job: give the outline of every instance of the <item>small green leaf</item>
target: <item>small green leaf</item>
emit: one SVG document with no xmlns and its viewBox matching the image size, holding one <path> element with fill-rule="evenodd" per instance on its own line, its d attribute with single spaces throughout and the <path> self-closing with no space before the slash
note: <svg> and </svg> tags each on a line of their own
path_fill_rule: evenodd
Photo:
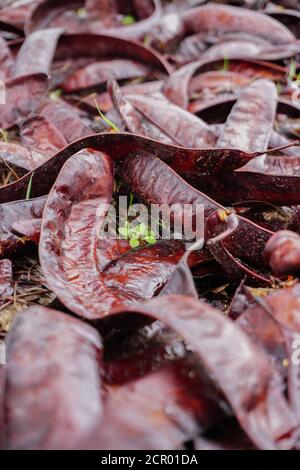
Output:
<svg viewBox="0 0 300 470">
<path fill-rule="evenodd" d="M 146 235 L 147 233 L 147 225 L 146 227 L 145 223 L 143 223 L 139 224 L 136 228 L 136 232 L 141 235 Z"/>
<path fill-rule="evenodd" d="M 55 101 L 56 101 L 60 98 L 62 94 L 62 90 L 61 89 L 57 89 L 53 91 L 49 94 L 49 96 L 50 100 Z"/>
<path fill-rule="evenodd" d="M 81 19 L 85 19 L 87 15 L 86 10 L 85 8 L 79 8 L 77 11 L 77 16 Z"/>
<path fill-rule="evenodd" d="M 276 87 L 278 95 L 280 95 L 283 89 L 283 85 L 280 83 L 276 83 Z"/>
<path fill-rule="evenodd" d="M 138 230 L 138 226 L 131 225 L 133 226 L 130 226 L 129 230 L 130 236 L 132 236 L 134 238 L 138 238 L 139 231 Z"/>
<path fill-rule="evenodd" d="M 132 238 L 136 238 L 136 227 L 134 226 L 130 226 L 132 225 L 128 224 L 128 229 L 129 237 Z"/>
<path fill-rule="evenodd" d="M 119 234 L 126 238 L 128 238 L 128 228 L 126 227 L 119 227 L 118 230 Z"/>
<path fill-rule="evenodd" d="M 110 126 L 115 132 L 119 133 L 120 131 L 118 127 L 102 113 L 99 107 L 97 100 L 94 97 L 94 101 L 95 105 L 100 117 L 102 118 L 104 122 Z"/>
<path fill-rule="evenodd" d="M 127 15 L 123 17 L 121 22 L 123 26 L 124 25 L 130 25 L 136 23 L 136 22 L 135 18 L 131 15 Z"/>
<path fill-rule="evenodd" d="M 32 186 L 32 182 L 34 174 L 34 172 L 33 172 L 30 177 L 30 178 L 27 189 L 26 194 L 25 200 L 26 198 L 26 200 L 30 199 L 31 192 Z"/>
<path fill-rule="evenodd" d="M 148 236 L 145 238 L 143 239 L 149 244 L 155 244 L 157 240 L 156 239 L 156 238 L 149 235 L 150 236 Z"/>
<path fill-rule="evenodd" d="M 146 46 L 150 44 L 151 37 L 150 34 L 146 34 L 144 37 L 143 43 L 145 44 L 143 45 L 147 45 Z"/>
<path fill-rule="evenodd" d="M 135 248 L 139 246 L 139 240 L 132 238 L 129 243 L 130 243 L 131 248 Z"/>
<path fill-rule="evenodd" d="M 221 71 L 226 72 L 229 70 L 230 60 L 228 58 L 224 57 L 223 67 L 222 67 Z"/>
<path fill-rule="evenodd" d="M 129 207 L 131 207 L 133 205 L 134 195 L 131 191 L 130 193 L 129 200 Z"/>
</svg>

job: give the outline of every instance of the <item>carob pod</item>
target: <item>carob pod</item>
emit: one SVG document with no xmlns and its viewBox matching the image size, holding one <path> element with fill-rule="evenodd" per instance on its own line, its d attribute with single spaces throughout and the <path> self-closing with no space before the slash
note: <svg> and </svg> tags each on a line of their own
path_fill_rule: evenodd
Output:
<svg viewBox="0 0 300 470">
<path fill-rule="evenodd" d="M 258 448 L 271 449 L 288 447 L 292 444 L 284 438 L 292 433 L 296 426 L 296 422 L 281 391 L 273 380 L 273 370 L 266 355 L 258 349 L 245 333 L 233 322 L 205 303 L 186 296 L 178 296 L 174 295 L 157 298 L 131 307 L 127 311 L 159 320 L 179 334 L 189 345 L 198 360 L 205 368 L 208 374 L 212 374 L 218 387 L 224 394 L 231 406 L 241 426 Z M 120 311 L 115 319 L 121 319 L 125 311 Z"/>
<path fill-rule="evenodd" d="M 219 35 L 230 32 L 242 32 L 263 38 L 274 44 L 285 44 L 295 40 L 295 35 L 279 22 L 262 13 L 232 6 L 222 5 L 215 5 L 213 3 L 189 10 L 183 14 L 183 21 L 186 29 L 189 34 L 204 31 L 208 34 L 209 33 L 217 30 Z"/>
<path fill-rule="evenodd" d="M 57 311 L 40 306 L 33 306 L 16 317 L 11 330 L 6 339 L 7 365 L 0 370 L 0 401 L 1 405 L 0 420 L 3 434 L 1 442 L 1 449 L 37 450 L 50 449 L 74 449 L 87 448 L 93 440 L 103 415 L 103 402 L 101 381 L 102 349 L 100 337 L 96 330 L 80 321 Z"/>
<path fill-rule="evenodd" d="M 216 144 L 219 148 L 239 148 L 245 152 L 249 152 L 263 151 L 268 149 L 268 144 L 275 117 L 277 104 L 277 93 L 274 83 L 268 80 L 262 79 L 251 84 L 242 91 L 237 101 L 227 119 L 221 134 Z"/>
<path fill-rule="evenodd" d="M 300 269 L 300 237 L 297 233 L 287 230 L 282 230 L 275 233 L 268 241 L 265 248 L 265 256 L 273 272 L 278 275 L 298 273 Z"/>
<path fill-rule="evenodd" d="M 10 79 L 5 82 L 6 98 L 6 104 L 0 107 L 0 127 L 3 129 L 7 129 L 19 123 L 23 119 L 25 118 L 36 109 L 43 98 L 47 95 L 49 87 L 49 80 L 46 74 L 35 74 L 20 76 L 16 78 Z"/>
</svg>

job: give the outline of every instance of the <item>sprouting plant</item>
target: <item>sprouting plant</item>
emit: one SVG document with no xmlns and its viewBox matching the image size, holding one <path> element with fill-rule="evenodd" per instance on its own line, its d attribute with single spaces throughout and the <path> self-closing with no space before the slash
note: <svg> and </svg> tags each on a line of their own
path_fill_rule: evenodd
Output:
<svg viewBox="0 0 300 470">
<path fill-rule="evenodd" d="M 150 44 L 151 38 L 150 34 L 145 34 L 143 42 L 146 46 Z"/>
<path fill-rule="evenodd" d="M 33 172 L 30 177 L 30 178 L 27 188 L 25 200 L 26 198 L 26 200 L 30 199 L 31 192 L 32 188 L 32 182 L 34 174 L 34 172 Z"/>
<path fill-rule="evenodd" d="M 222 72 L 227 72 L 229 70 L 230 60 L 228 58 L 224 57 L 223 65 L 221 69 Z"/>
<path fill-rule="evenodd" d="M 111 129 L 112 129 L 117 133 L 121 132 L 120 131 L 118 127 L 109 119 L 101 112 L 100 108 L 96 99 L 97 98 L 94 98 L 94 102 L 98 113 L 101 119 L 109 125 Z"/>
<path fill-rule="evenodd" d="M 8 134 L 6 130 L 1 128 L 0 129 L 0 138 L 6 143 L 8 143 Z"/>
<path fill-rule="evenodd" d="M 141 223 L 134 226 L 127 221 L 125 221 L 124 227 L 119 227 L 118 232 L 124 239 L 128 239 L 131 247 L 135 248 L 139 246 L 141 241 L 144 241 L 149 244 L 155 244 L 157 240 L 156 241 L 156 236 L 154 232 L 150 229 L 149 229 L 145 223 Z"/>
<path fill-rule="evenodd" d="M 116 177 L 114 183 L 114 192 L 118 192 L 120 189 L 123 183 L 122 179 L 117 176 Z"/>
<path fill-rule="evenodd" d="M 123 26 L 124 25 L 130 25 L 135 23 L 136 22 L 135 18 L 131 15 L 127 15 L 123 17 L 121 22 Z"/>
<path fill-rule="evenodd" d="M 283 89 L 283 85 L 279 82 L 277 82 L 276 85 L 276 87 L 278 95 L 280 95 L 282 93 Z"/>
<path fill-rule="evenodd" d="M 131 191 L 130 193 L 129 198 L 129 206 L 130 208 L 133 204 L 134 199 L 134 195 Z"/>
<path fill-rule="evenodd" d="M 50 100 L 55 101 L 56 101 L 60 98 L 62 94 L 62 90 L 61 89 L 57 89 L 53 91 L 49 94 L 49 96 Z"/>
<path fill-rule="evenodd" d="M 81 19 L 85 19 L 87 15 L 86 10 L 85 8 L 79 8 L 77 11 L 77 16 Z"/>
</svg>

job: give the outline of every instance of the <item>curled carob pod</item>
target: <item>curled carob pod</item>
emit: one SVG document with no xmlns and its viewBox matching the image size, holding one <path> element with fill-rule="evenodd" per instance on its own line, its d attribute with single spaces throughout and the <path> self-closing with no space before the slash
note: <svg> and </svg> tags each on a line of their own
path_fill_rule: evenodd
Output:
<svg viewBox="0 0 300 470">
<path fill-rule="evenodd" d="M 105 31 L 109 34 L 124 38 L 137 39 L 137 38 L 141 39 L 151 31 L 156 25 L 161 17 L 161 0 L 149 0 L 151 1 L 136 2 L 135 0 L 134 5 L 140 19 L 137 23 L 132 25 L 114 28 L 109 28 Z"/>
<path fill-rule="evenodd" d="M 0 68 L 1 66 L 0 78 L 1 80 L 5 80 L 9 78 L 14 62 L 13 56 L 5 40 L 1 37 L 0 38 Z"/>
<path fill-rule="evenodd" d="M 236 324 L 208 305 L 190 297 L 173 295 L 158 298 L 131 307 L 129 311 L 136 314 L 141 314 L 160 321 L 172 329 L 185 340 L 207 372 L 213 376 L 216 384 L 226 397 L 242 427 L 257 447 L 267 449 L 284 448 L 289 446 L 290 442 L 283 439 L 295 429 L 296 423 L 280 390 L 272 380 L 273 370 L 265 354 L 261 352 L 240 328 Z M 125 314 L 121 309 L 117 314 Z"/>
<path fill-rule="evenodd" d="M 119 240 L 108 242 L 98 237 L 112 197 L 113 175 L 111 161 L 108 156 L 98 152 L 85 150 L 75 155 L 66 162 L 48 197 L 43 217 L 39 250 L 41 265 L 49 285 L 67 307 L 72 311 L 83 317 L 90 318 L 98 318 L 109 313 L 115 307 L 152 297 L 160 290 L 173 273 L 184 252 L 184 245 L 177 240 L 162 242 L 127 253 L 128 243 L 123 247 Z M 119 258 L 115 256 L 119 250 L 124 255 Z M 14 229 L 21 231 L 17 224 Z M 112 256 L 114 256 L 108 263 L 107 258 Z M 84 193 L 81 188 L 87 188 Z M 103 254 L 105 260 L 100 259 Z"/>
<path fill-rule="evenodd" d="M 111 79 L 122 80 L 128 80 L 151 78 L 152 73 L 152 69 L 144 64 L 124 59 L 112 59 L 107 61 L 95 62 L 81 69 L 77 70 L 74 74 L 70 75 L 62 85 L 62 88 L 65 92 L 70 93 L 86 88 L 105 86 L 106 82 Z"/>
<path fill-rule="evenodd" d="M 275 86 L 272 81 L 260 79 L 243 90 L 226 121 L 221 135 L 218 140 L 216 145 L 221 148 L 239 148 L 246 152 L 253 152 L 267 150 L 269 140 L 275 117 L 277 104 L 277 94 Z"/>
<path fill-rule="evenodd" d="M 177 240 L 171 240 L 167 241 L 162 241 L 150 246 L 142 247 L 137 250 L 130 251 L 119 258 L 111 262 L 103 271 L 103 281 L 107 289 L 111 290 L 119 301 L 128 305 L 136 301 L 140 301 L 152 297 L 159 292 L 172 275 L 185 251 L 184 244 Z M 101 247 L 101 240 L 99 243 Z"/>
<path fill-rule="evenodd" d="M 49 86 L 49 78 L 44 74 L 32 74 L 10 79 L 5 82 L 6 94 L 6 102 L 5 106 L 1 105 L 0 108 L 0 126 L 3 130 L 9 128 L 18 123 L 25 118 L 37 108 L 40 102 L 47 94 Z"/>
<path fill-rule="evenodd" d="M 281 2 L 285 8 L 282 11 L 275 9 L 267 13 L 273 18 L 282 23 L 290 29 L 294 33 L 297 38 L 300 38 L 300 29 L 299 25 L 300 21 L 300 15 L 298 6 L 297 1 L 292 0 L 287 2 L 283 1 Z M 286 9 L 289 7 L 295 10 L 290 9 Z"/>
<path fill-rule="evenodd" d="M 187 176 L 200 177 L 203 171 L 207 171 L 209 175 L 221 173 L 225 178 L 224 167 L 234 170 L 254 158 L 261 153 L 247 153 L 234 149 L 219 149 L 205 148 L 197 149 L 185 148 L 174 145 L 166 144 L 153 139 L 134 134 L 124 133 L 100 133 L 84 137 L 73 142 L 37 168 L 32 172 L 25 175 L 17 181 L 0 188 L 0 202 L 6 202 L 24 198 L 30 181 L 32 180 L 31 197 L 47 195 L 66 160 L 82 149 L 90 147 L 108 153 L 115 160 L 120 161 L 140 151 L 150 152 L 157 157 L 165 161 L 181 175 Z M 68 140 L 73 133 L 81 132 L 81 128 L 77 129 L 79 125 L 63 112 L 63 118 L 58 129 L 63 133 L 69 133 L 64 137 Z M 53 108 L 49 114 L 45 112 L 46 118 L 54 121 L 56 114 L 56 109 L 52 117 Z M 217 160 L 220 165 L 215 165 Z"/>
<path fill-rule="evenodd" d="M 148 204 L 168 204 L 168 206 L 176 205 L 181 208 L 186 204 L 191 204 L 193 208 L 193 215 L 197 205 L 202 205 L 204 209 L 205 236 L 208 241 L 210 251 L 231 278 L 238 281 L 247 274 L 253 280 L 260 281 L 266 283 L 270 282 L 270 278 L 267 272 L 267 267 L 261 267 L 261 261 L 265 244 L 273 233 L 266 229 L 244 218 L 234 214 L 228 216 L 226 209 L 207 196 L 186 183 L 178 174 L 162 161 L 147 152 L 141 152 L 133 158 L 128 158 L 122 163 L 121 170 L 122 177 L 139 199 Z M 243 249 L 246 241 L 248 249 Z"/>
<path fill-rule="evenodd" d="M 150 153 L 140 151 L 132 158 L 130 157 L 123 161 L 120 168 L 122 178 L 125 180 L 139 199 L 149 204 L 167 204 L 170 206 L 177 204 L 183 207 L 184 204 L 200 205 L 203 204 L 206 215 L 217 209 L 224 209 L 219 204 L 191 186 L 187 183 L 171 168 L 165 163 Z"/>
<path fill-rule="evenodd" d="M 271 283 L 271 278 L 266 266 L 262 264 L 263 256 L 263 248 L 268 239 L 272 236 L 273 232 L 253 223 L 249 224 L 248 220 L 233 214 L 229 214 L 225 211 L 217 211 L 211 215 L 207 222 L 208 246 L 210 251 L 214 257 L 222 266 L 230 278 L 237 282 L 241 281 L 246 275 L 251 282 L 267 284 Z M 247 250 L 244 249 L 247 245 Z"/>
<path fill-rule="evenodd" d="M 106 36 L 98 34 L 69 34 L 67 35 L 62 35 L 58 43 L 54 61 L 54 66 L 56 61 L 68 61 L 73 66 L 66 70 L 66 77 L 75 70 L 73 69 L 81 68 L 83 60 L 87 60 L 87 63 L 97 60 L 105 60 L 112 57 L 116 58 L 129 59 L 143 63 L 152 68 L 165 74 L 169 74 L 172 69 L 166 59 L 154 50 L 136 41 L 131 41 L 108 35 Z"/>
<path fill-rule="evenodd" d="M 41 165 L 45 160 L 44 156 L 39 152 L 22 145 L 6 142 L 0 142 L 0 157 L 4 162 L 8 162 L 10 164 L 15 165 L 25 170 L 30 171 L 36 167 Z"/>
<path fill-rule="evenodd" d="M 218 60 L 201 59 L 190 63 L 174 71 L 164 82 L 163 91 L 167 98 L 172 102 L 185 109 L 189 109 L 196 114 L 198 108 L 205 106 L 205 96 L 201 97 L 199 104 L 197 101 L 188 103 L 193 97 L 194 87 L 194 83 L 201 82 L 201 77 L 205 78 L 205 74 L 210 71 L 224 74 L 223 70 L 224 66 L 224 58 L 222 61 Z M 284 81 L 286 76 L 286 68 L 267 62 L 258 61 L 250 58 L 246 59 L 231 57 L 228 60 L 228 72 L 240 74 L 248 83 L 253 80 L 260 78 L 265 79 L 269 79 L 275 82 L 280 81 Z M 230 90 L 231 93 L 239 92 L 241 84 L 234 82 L 235 86 L 233 91 L 232 87 L 232 83 L 227 86 L 226 91 Z M 209 80 L 208 86 L 214 84 L 214 80 Z M 212 76 L 206 77 L 212 79 Z"/>
<path fill-rule="evenodd" d="M 0 10 L 0 102 L 0 140 L 2 183 L 0 187 L 0 309 L 4 332 L 15 310 L 32 303 L 45 287 L 53 291 L 57 306 L 70 315 L 36 306 L 18 315 L 7 337 L 7 366 L 0 368 L 0 447 L 7 449 L 181 449 L 185 448 L 300 449 L 300 382 L 299 378 L 300 288 L 297 279 L 300 269 L 300 205 L 300 161 L 299 138 L 299 15 L 290 10 L 277 11 L 264 0 L 224 0 L 208 3 L 204 0 L 65 0 L 14 2 Z M 138 212 L 138 200 L 151 207 L 147 220 L 136 231 L 129 228 Z M 131 194 L 125 218 L 119 198 Z M 102 332 L 103 350 L 98 332 L 72 315 L 82 317 Z M 296 0 L 282 0 L 285 7 L 297 9 Z"/>
<path fill-rule="evenodd" d="M 57 132 L 60 133 L 67 142 L 70 143 L 85 136 L 92 134 L 91 130 L 83 121 L 79 116 L 75 114 L 73 109 L 65 103 L 60 101 L 56 102 L 48 100 L 44 100 L 39 107 L 38 114 L 46 119 L 52 125 L 57 128 Z"/>
<path fill-rule="evenodd" d="M 107 155 L 91 150 L 84 150 L 70 158 L 65 164 L 52 189 L 49 194 L 44 212 L 39 249 L 40 262 L 49 285 L 69 309 L 84 317 L 97 317 L 102 310 L 101 303 L 104 287 L 97 268 L 96 253 L 98 234 L 112 198 L 113 182 L 113 170 L 111 160 Z"/>
<path fill-rule="evenodd" d="M 40 198 L 38 198 L 27 200 L 23 200 L 0 204 L 0 258 L 11 256 L 18 252 L 23 250 L 26 245 L 32 240 L 32 236 L 27 236 L 28 232 L 15 230 L 15 225 L 16 223 L 20 224 L 21 222 L 29 224 L 30 231 L 32 232 L 34 222 L 41 219 L 46 200 L 45 196 Z"/>
<path fill-rule="evenodd" d="M 124 449 L 128 450 L 159 449 L 183 449 L 183 443 L 193 438 L 200 432 L 224 418 L 224 411 L 221 407 L 225 404 L 220 398 L 220 403 L 214 399 L 218 394 L 207 375 L 202 377 L 197 369 L 197 360 L 169 360 L 166 364 L 161 364 L 159 369 L 144 375 L 138 379 L 130 379 L 120 386 L 114 382 L 105 386 L 107 393 L 105 404 L 104 416 L 97 448 L 106 449 Z M 158 348 L 157 344 L 154 349 L 144 350 L 144 359 L 137 355 L 130 358 L 126 361 L 112 362 L 113 374 L 119 379 L 136 368 L 135 372 L 147 368 L 147 361 L 154 363 Z"/>
<path fill-rule="evenodd" d="M 252 295 L 254 302 L 246 309 L 238 319 L 238 323 L 248 335 L 252 337 L 259 347 L 263 349 L 269 356 L 270 361 L 274 364 L 277 372 L 280 376 L 283 384 L 282 388 L 287 394 L 291 408 L 297 419 L 297 429 L 293 446 L 299 450 L 299 423 L 300 411 L 299 398 L 300 394 L 299 371 L 299 341 L 300 325 L 299 282 L 292 287 L 280 289 L 267 296 Z"/>
<path fill-rule="evenodd" d="M 99 33 L 99 31 L 116 36 L 124 38 L 136 39 L 143 38 L 153 27 L 159 20 L 161 13 L 161 9 L 160 0 L 149 0 L 141 2 L 99 1 L 98 2 L 68 1 L 63 4 L 50 0 L 43 0 L 36 5 L 26 23 L 25 30 L 29 33 L 46 26 L 55 25 L 63 26 L 67 32 L 79 32 Z M 79 18 L 75 11 L 70 14 L 69 9 L 77 8 L 81 7 L 86 4 L 86 14 L 83 18 Z M 135 19 L 134 24 L 123 25 L 121 21 L 123 17 L 126 19 L 126 14 Z"/>
<path fill-rule="evenodd" d="M 98 333 L 88 325 L 59 312 L 40 306 L 34 306 L 18 315 L 7 338 L 7 366 L 0 371 L 0 400 L 1 406 L 0 419 L 2 434 L 1 449 L 73 449 L 88 448 L 90 442 L 94 439 L 103 414 L 101 379 L 102 346 Z"/>
<path fill-rule="evenodd" d="M 297 233 L 287 230 L 281 230 L 273 235 L 268 241 L 265 248 L 265 256 L 273 272 L 278 275 L 298 273 L 300 269 L 300 237 Z"/>
<path fill-rule="evenodd" d="M 56 153 L 67 145 L 67 141 L 60 132 L 58 128 L 55 126 L 43 116 L 35 116 L 26 120 L 21 129 L 20 134 L 22 144 L 32 149 L 34 149 L 33 152 L 38 152 L 45 157 L 44 161 Z M 42 158 L 39 164 L 43 163 Z M 34 165 L 38 167 L 38 164 Z"/>
<path fill-rule="evenodd" d="M 138 83 L 130 83 L 126 85 L 120 87 L 123 95 L 130 94 L 148 96 L 155 95 L 160 92 L 163 83 L 160 79 L 155 81 L 146 82 Z M 113 104 L 109 92 L 103 92 L 99 94 L 90 95 L 83 97 L 79 104 L 77 99 L 76 101 L 80 106 L 84 107 L 89 106 L 87 107 L 95 112 L 96 108 L 96 102 L 102 112 L 108 112 L 113 108 Z M 73 99 L 65 94 L 65 99 L 69 100 Z"/>
<path fill-rule="evenodd" d="M 299 174 L 299 156 L 295 156 L 280 157 L 268 155 L 263 155 L 255 158 L 239 168 L 235 169 L 235 180 L 238 187 L 237 192 L 242 200 L 248 199 L 257 200 L 261 200 L 275 204 L 281 205 L 296 204 L 300 203 L 299 186 L 300 181 Z M 295 142 L 299 145 L 299 141 Z"/>
<path fill-rule="evenodd" d="M 174 143 L 181 146 L 186 146 L 198 148 L 211 146 L 215 143 L 216 139 L 214 134 L 205 122 L 186 111 L 172 104 L 162 97 L 156 98 L 152 97 L 129 95 L 123 96 L 116 83 L 112 82 L 108 86 L 111 96 L 116 108 L 127 127 L 132 132 L 137 133 L 148 137 L 152 137 L 167 143 Z"/>
<path fill-rule="evenodd" d="M 241 32 L 263 38 L 274 44 L 284 44 L 292 41 L 296 38 L 288 29 L 279 22 L 261 13 L 243 9 L 238 7 L 210 4 L 189 10 L 183 16 L 183 21 L 186 29 L 190 34 L 202 31 L 213 32 L 217 30 L 219 35 L 232 32 Z"/>
<path fill-rule="evenodd" d="M 50 28 L 48 29 L 43 29 L 32 34 L 27 37 L 19 51 L 13 68 L 13 77 L 37 73 L 43 73 L 47 75 L 50 75 L 52 63 L 58 40 L 63 31 L 63 28 Z"/>
<path fill-rule="evenodd" d="M 125 100 L 145 118 L 143 119 L 150 121 L 150 125 L 155 126 L 162 132 L 166 133 L 169 138 L 177 145 L 188 146 L 191 148 L 197 148 L 213 146 L 215 144 L 216 138 L 213 132 L 205 122 L 186 111 L 165 100 L 167 99 L 150 97 L 130 95 L 126 95 Z M 140 128 L 131 126 L 130 130 L 140 133 Z M 144 124 L 146 132 L 145 135 L 149 137 L 148 126 Z M 123 104 L 123 112 L 125 111 Z"/>
</svg>

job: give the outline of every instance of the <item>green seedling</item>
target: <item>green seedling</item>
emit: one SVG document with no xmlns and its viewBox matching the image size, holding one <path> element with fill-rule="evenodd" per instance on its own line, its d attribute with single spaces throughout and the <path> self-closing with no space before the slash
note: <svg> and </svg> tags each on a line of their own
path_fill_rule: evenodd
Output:
<svg viewBox="0 0 300 470">
<path fill-rule="evenodd" d="M 228 58 L 224 57 L 223 65 L 221 69 L 222 72 L 227 72 L 229 69 L 230 64 L 230 60 Z"/>
<path fill-rule="evenodd" d="M 30 199 L 32 187 L 32 182 L 34 174 L 34 172 L 33 172 L 30 177 L 30 178 L 27 189 L 26 194 L 25 200 L 26 198 L 26 200 Z"/>
<path fill-rule="evenodd" d="M 135 226 L 131 226 L 131 225 L 127 220 L 123 227 L 119 227 L 118 232 L 124 239 L 128 239 L 130 244 L 131 248 L 135 248 L 139 246 L 141 241 L 144 241 L 149 244 L 155 244 L 157 240 L 156 241 L 156 236 L 154 232 L 148 228 L 145 223 L 141 223 Z"/>
<path fill-rule="evenodd" d="M 61 96 L 62 95 L 62 91 L 61 89 L 57 89 L 53 91 L 49 94 L 49 99 L 53 101 L 57 101 Z"/>
<path fill-rule="evenodd" d="M 109 125 L 111 129 L 112 129 L 117 133 L 121 132 L 120 131 L 118 127 L 109 119 L 101 112 L 100 108 L 96 99 L 97 98 L 94 98 L 94 102 L 98 113 L 100 117 L 105 123 Z"/>
<path fill-rule="evenodd" d="M 77 11 L 77 16 L 81 19 L 85 19 L 87 15 L 86 10 L 85 8 L 79 8 Z"/>
<path fill-rule="evenodd" d="M 131 25 L 135 23 L 136 23 L 136 22 L 135 18 L 131 15 L 127 15 L 123 17 L 121 22 L 123 26 L 124 25 Z"/>
</svg>

